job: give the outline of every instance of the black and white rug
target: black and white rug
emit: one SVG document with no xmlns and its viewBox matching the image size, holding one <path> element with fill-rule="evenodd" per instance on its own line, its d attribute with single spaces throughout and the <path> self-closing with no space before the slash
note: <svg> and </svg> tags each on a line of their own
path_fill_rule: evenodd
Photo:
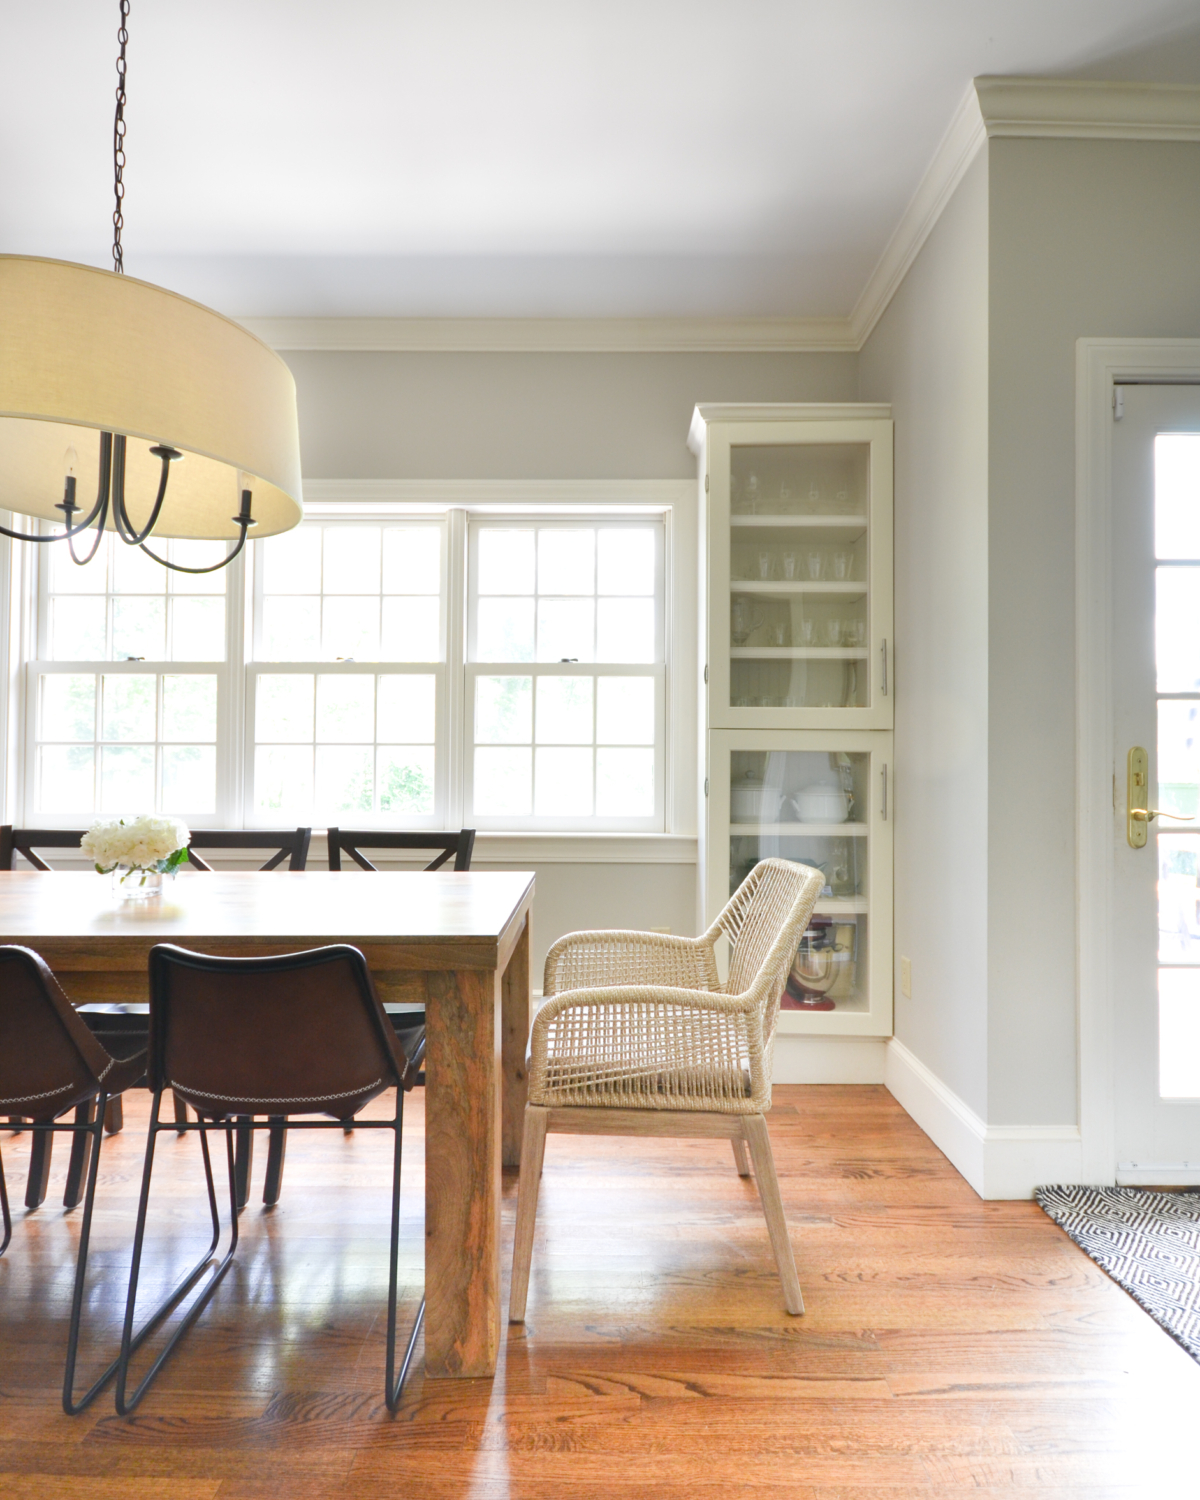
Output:
<svg viewBox="0 0 1200 1500">
<path fill-rule="evenodd" d="M 1037 1189 L 1034 1196 L 1040 1207 L 1180 1344 L 1200 1362 L 1200 1192 L 1161 1193 L 1126 1187 L 1049 1186 Z"/>
</svg>

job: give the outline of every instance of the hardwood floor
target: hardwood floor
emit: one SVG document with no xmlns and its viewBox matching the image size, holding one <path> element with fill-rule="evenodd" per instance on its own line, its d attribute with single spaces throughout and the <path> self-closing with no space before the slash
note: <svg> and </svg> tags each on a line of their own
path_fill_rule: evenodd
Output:
<svg viewBox="0 0 1200 1500">
<path fill-rule="evenodd" d="M 132 1420 L 115 1418 L 110 1395 L 73 1421 L 57 1405 L 79 1213 L 60 1207 L 68 1153 L 60 1137 L 46 1206 L 28 1215 L 21 1207 L 30 1136 L 0 1135 L 15 1221 L 12 1247 L 0 1262 L 0 1496 L 5 1500 L 443 1500 L 608 1500 L 660 1500 L 720 1494 L 814 1500 L 1008 1496 L 1189 1496 L 1200 1491 L 1192 1425 L 1200 1405 L 1200 1369 L 1030 1203 L 982 1203 L 881 1087 L 778 1087 L 769 1123 L 807 1311 L 800 1319 L 786 1315 L 753 1182 L 737 1177 L 728 1142 L 551 1136 L 547 1146 L 526 1324 L 509 1328 L 496 1382 L 424 1380 L 419 1360 L 397 1419 L 387 1418 L 382 1393 L 389 1148 L 383 1133 L 292 1133 L 280 1206 L 261 1208 L 263 1139 L 236 1266 Z M 146 1095 L 131 1095 L 123 1134 L 105 1142 L 94 1237 L 91 1369 L 115 1343 L 143 1150 Z M 196 1141 L 169 1137 L 160 1146 L 159 1211 L 146 1264 L 146 1297 L 201 1249 L 204 1207 Z M 406 1117 L 403 1329 L 419 1297 L 422 1195 L 419 1090 Z M 506 1175 L 504 1204 L 506 1283 L 517 1179 Z"/>
</svg>

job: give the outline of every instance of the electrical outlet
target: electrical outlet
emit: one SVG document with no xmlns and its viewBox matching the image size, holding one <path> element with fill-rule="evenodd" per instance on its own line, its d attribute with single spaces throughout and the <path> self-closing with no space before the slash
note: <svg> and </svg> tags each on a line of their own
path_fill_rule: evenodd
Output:
<svg viewBox="0 0 1200 1500">
<path fill-rule="evenodd" d="M 912 971 L 911 958 L 901 955 L 900 962 L 900 986 L 902 994 L 907 998 L 912 998 Z"/>
</svg>

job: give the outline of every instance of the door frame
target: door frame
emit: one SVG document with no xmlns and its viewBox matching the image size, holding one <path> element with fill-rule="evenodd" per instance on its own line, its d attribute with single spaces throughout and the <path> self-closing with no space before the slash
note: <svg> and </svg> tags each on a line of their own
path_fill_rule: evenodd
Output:
<svg viewBox="0 0 1200 1500">
<path fill-rule="evenodd" d="M 1111 961 L 1115 922 L 1112 855 L 1118 789 L 1113 760 L 1112 615 L 1112 444 L 1114 385 L 1123 379 L 1169 383 L 1200 383 L 1200 338 L 1081 338 L 1076 345 L 1076 821 L 1078 1101 L 1083 1182 L 1109 1186 L 1116 1182 L 1114 1015 Z"/>
</svg>

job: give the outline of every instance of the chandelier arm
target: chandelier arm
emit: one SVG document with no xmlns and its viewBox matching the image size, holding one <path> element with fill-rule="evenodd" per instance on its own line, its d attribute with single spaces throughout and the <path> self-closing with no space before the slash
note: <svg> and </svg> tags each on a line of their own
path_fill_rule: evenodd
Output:
<svg viewBox="0 0 1200 1500">
<path fill-rule="evenodd" d="M 100 504 L 100 513 L 96 528 L 96 537 L 86 556 L 82 557 L 77 556 L 74 547 L 74 533 L 67 533 L 68 547 L 72 561 L 79 566 L 85 566 L 93 560 L 102 542 L 108 517 L 108 495 L 105 493 Z"/>
<path fill-rule="evenodd" d="M 72 523 L 71 516 L 75 510 L 73 480 L 69 478 L 63 502 L 58 507 L 66 512 L 66 523 L 64 531 L 52 534 L 27 533 L 0 526 L 0 534 L 15 540 L 43 544 L 72 539 L 90 527 L 100 514 L 108 499 L 111 470 L 112 434 L 102 431 L 101 436 L 98 492 L 96 501 L 87 516 L 79 523 Z M 100 520 L 100 531 L 104 529 L 105 519 Z M 96 552 L 94 546 L 86 562 Z"/>
<path fill-rule="evenodd" d="M 141 531 L 137 532 L 129 517 L 125 502 L 125 438 L 119 435 L 116 440 L 117 446 L 117 460 L 114 469 L 113 504 L 113 520 L 116 530 L 126 544 L 140 546 L 152 532 L 162 510 L 168 485 L 170 462 L 182 456 L 177 450 L 160 444 L 150 450 L 153 455 L 159 457 L 162 465 L 157 495 L 148 521 Z"/>
<path fill-rule="evenodd" d="M 257 523 L 251 514 L 252 491 L 244 488 L 241 493 L 241 508 L 238 515 L 231 518 L 240 528 L 240 535 L 234 548 L 221 562 L 205 567 L 190 567 L 172 563 L 156 554 L 142 543 L 141 550 L 161 565 L 171 570 L 189 574 L 205 574 L 217 571 L 229 565 L 241 552 L 245 544 L 249 528 Z"/>
<path fill-rule="evenodd" d="M 173 563 L 151 551 L 144 543 L 140 544 L 141 550 L 157 562 L 170 570 L 192 575 L 211 573 L 227 567 L 241 552 L 247 539 L 248 525 L 253 523 L 242 524 L 241 534 L 234 549 L 221 562 L 205 567 L 190 567 Z"/>
</svg>

